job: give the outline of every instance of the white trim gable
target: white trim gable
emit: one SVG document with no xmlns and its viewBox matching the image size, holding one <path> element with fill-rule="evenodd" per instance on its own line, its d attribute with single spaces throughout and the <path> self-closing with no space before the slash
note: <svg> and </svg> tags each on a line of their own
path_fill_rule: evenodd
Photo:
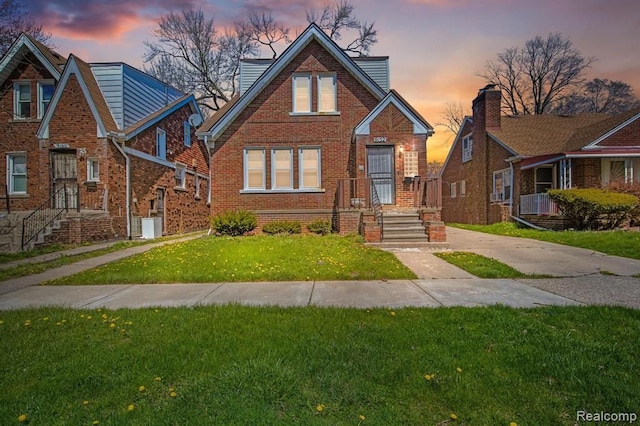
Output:
<svg viewBox="0 0 640 426">
<path fill-rule="evenodd" d="M 433 129 L 424 120 L 420 118 L 404 104 L 392 90 L 385 97 L 354 129 L 354 133 L 358 136 L 370 134 L 370 123 L 390 104 L 392 104 L 398 108 L 403 114 L 407 118 L 413 123 L 413 132 L 415 135 L 424 134 L 428 136 L 433 133 Z"/>
<path fill-rule="evenodd" d="M 319 43 L 368 90 L 379 99 L 383 99 L 386 93 L 332 40 L 313 22 L 254 83 L 211 129 L 197 133 L 199 137 L 210 136 L 209 144 L 213 144 L 221 134 L 239 115 L 282 71 L 313 39 Z"/>
<path fill-rule="evenodd" d="M 437 175 L 441 176 L 445 169 L 455 149 L 458 149 L 458 142 L 462 140 L 462 132 L 467 124 L 473 124 L 472 116 L 465 116 L 463 121 L 461 124 L 457 134 L 444 162 L 442 167 Z M 474 133 L 472 128 L 471 132 L 465 133 L 464 135 L 470 134 Z"/>
<path fill-rule="evenodd" d="M 616 133 L 640 118 L 640 112 L 630 118 L 607 132 L 595 140 L 583 147 L 582 150 L 599 149 L 608 148 L 612 147 L 603 147 L 599 146 L 599 144 Z M 619 147 L 613 147 L 616 148 L 621 148 Z"/>
<path fill-rule="evenodd" d="M 4 77 L 5 71 L 11 64 L 15 57 L 23 47 L 28 48 L 38 59 L 52 75 L 56 80 L 60 80 L 61 73 L 59 69 L 49 61 L 46 57 L 25 34 L 21 34 L 7 52 L 0 62 L 0 72 L 3 74 L 3 78 L 0 78 L 0 82 L 4 82 L 5 78 Z M 11 73 L 12 69 L 7 72 Z"/>
<path fill-rule="evenodd" d="M 87 86 L 79 70 L 75 57 L 71 54 L 50 103 L 49 107 L 42 119 L 37 135 L 38 139 L 47 139 L 49 136 L 49 123 L 65 88 L 71 74 L 75 75 L 92 112 L 97 124 L 97 138 L 105 138 L 109 135 L 106 129 L 95 104 L 90 94 Z"/>
<path fill-rule="evenodd" d="M 192 112 L 199 115 L 202 119 L 202 114 L 199 108 L 193 94 L 187 96 L 181 101 L 177 103 L 172 107 L 166 110 L 159 114 L 151 120 L 137 127 L 133 130 L 125 134 L 125 140 L 128 140 L 143 132 L 145 130 L 155 125 L 162 120 L 166 118 L 184 106 L 190 104 Z"/>
</svg>

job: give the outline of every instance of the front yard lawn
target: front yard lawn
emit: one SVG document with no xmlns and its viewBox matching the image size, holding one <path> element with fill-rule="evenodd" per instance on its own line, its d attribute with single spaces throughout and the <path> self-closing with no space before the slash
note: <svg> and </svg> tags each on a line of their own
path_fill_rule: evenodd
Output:
<svg viewBox="0 0 640 426">
<path fill-rule="evenodd" d="M 19 424 L 18 417 L 24 415 L 32 425 L 175 424 L 433 425 L 437 424 L 508 425 L 511 421 L 521 425 L 574 425 L 577 412 L 638 413 L 640 391 L 638 345 L 640 338 L 640 311 L 607 307 L 549 307 L 533 309 L 514 309 L 498 306 L 482 308 L 397 309 L 258 308 L 231 306 L 126 310 L 94 310 L 44 309 L 0 312 L 0 384 L 0 424 Z"/>
<path fill-rule="evenodd" d="M 439 253 L 434 253 L 434 255 L 480 278 L 548 278 L 551 276 L 545 275 L 527 275 L 495 259 L 473 253 L 465 252 L 441 252 Z"/>
<path fill-rule="evenodd" d="M 187 241 L 156 248 L 142 254 L 137 255 L 71 276 L 48 282 L 49 285 L 92 284 L 160 283 L 178 283 L 288 281 L 331 280 L 410 279 L 416 278 L 415 274 L 406 267 L 391 253 L 363 245 L 359 237 L 297 235 L 292 236 L 210 237 Z"/>
<path fill-rule="evenodd" d="M 624 231 L 543 231 L 521 228 L 512 222 L 507 223 L 496 223 L 491 225 L 447 224 L 449 226 L 492 234 L 528 238 L 577 247 L 589 249 L 612 255 L 631 258 L 640 260 L 640 232 Z"/>
</svg>

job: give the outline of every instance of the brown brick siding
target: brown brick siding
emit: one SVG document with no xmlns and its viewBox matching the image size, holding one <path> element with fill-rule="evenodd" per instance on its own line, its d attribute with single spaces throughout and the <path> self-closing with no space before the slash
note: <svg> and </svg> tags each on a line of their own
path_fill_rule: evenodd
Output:
<svg viewBox="0 0 640 426">
<path fill-rule="evenodd" d="M 616 147 L 631 146 L 638 146 L 640 139 L 640 119 L 636 119 L 636 120 L 613 134 L 598 144 L 600 146 Z"/>
</svg>

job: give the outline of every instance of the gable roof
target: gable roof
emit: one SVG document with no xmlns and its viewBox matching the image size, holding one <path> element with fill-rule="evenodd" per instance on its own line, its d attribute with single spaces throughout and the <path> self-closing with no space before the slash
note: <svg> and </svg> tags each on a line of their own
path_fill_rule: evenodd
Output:
<svg viewBox="0 0 640 426">
<path fill-rule="evenodd" d="M 571 116 L 557 115 L 536 115 L 502 116 L 501 121 L 501 128 L 488 130 L 488 134 L 497 142 L 502 144 L 516 155 L 524 157 L 535 156 L 566 151 L 581 148 L 589 142 L 585 137 L 578 137 L 580 130 L 609 118 L 607 114 L 580 114 Z"/>
<path fill-rule="evenodd" d="M 423 134 L 430 136 L 433 132 L 433 128 L 411 105 L 394 90 L 391 90 L 378 104 L 356 127 L 354 131 L 355 135 L 369 135 L 370 129 L 370 124 L 388 105 L 392 104 L 398 108 L 413 124 L 413 134 Z"/>
<path fill-rule="evenodd" d="M 193 113 L 200 114 L 200 111 L 193 93 L 189 95 L 185 95 L 163 108 L 151 114 L 134 124 L 126 128 L 123 132 L 125 135 L 125 140 L 128 140 L 142 132 L 184 106 L 189 105 Z"/>
<path fill-rule="evenodd" d="M 29 35 L 22 33 L 14 42 L 0 61 L 0 83 L 5 81 L 13 71 L 24 59 L 25 55 L 29 52 L 36 56 L 41 63 L 52 75 L 57 80 L 60 78 L 62 70 L 66 62 L 66 58 L 46 46 Z"/>
<path fill-rule="evenodd" d="M 462 140 L 464 136 L 466 136 L 470 133 L 464 131 L 467 125 L 473 125 L 473 120 L 471 116 L 464 116 L 463 120 L 459 127 L 458 131 L 450 148 L 446 158 L 443 164 L 438 173 L 441 176 L 444 171 L 449 161 L 460 140 Z M 471 132 L 473 129 L 471 127 Z"/>
<path fill-rule="evenodd" d="M 313 22 L 305 30 L 283 53 L 230 108 L 209 128 L 202 126 L 197 135 L 201 137 L 207 136 L 217 140 L 220 135 L 274 78 L 297 56 L 300 51 L 313 41 L 317 42 L 324 48 L 368 90 L 379 100 L 383 99 L 387 93 L 379 86 L 332 40 Z"/>
<path fill-rule="evenodd" d="M 43 118 L 37 134 L 38 138 L 48 138 L 48 126 L 58 103 L 71 75 L 75 75 L 96 121 L 98 129 L 98 137 L 106 137 L 109 132 L 117 132 L 118 128 L 111 114 L 98 85 L 88 64 L 72 54 L 69 58 L 59 82 L 54 93 L 49 106 Z"/>
<path fill-rule="evenodd" d="M 582 137 L 590 142 L 585 146 L 581 147 L 583 149 L 595 149 L 600 148 L 598 145 L 607 138 L 640 118 L 640 107 L 638 107 L 612 117 L 597 123 L 584 129 L 580 132 Z M 638 145 L 640 145 L 640 141 L 638 141 Z"/>
</svg>

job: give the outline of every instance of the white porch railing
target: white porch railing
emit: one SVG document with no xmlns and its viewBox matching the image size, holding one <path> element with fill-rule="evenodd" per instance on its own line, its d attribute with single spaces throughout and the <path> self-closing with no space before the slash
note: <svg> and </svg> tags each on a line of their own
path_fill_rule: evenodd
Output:
<svg viewBox="0 0 640 426">
<path fill-rule="evenodd" d="M 555 203 L 552 201 L 547 193 L 541 193 L 537 194 L 520 195 L 520 215 L 558 215 L 559 211 Z"/>
</svg>

